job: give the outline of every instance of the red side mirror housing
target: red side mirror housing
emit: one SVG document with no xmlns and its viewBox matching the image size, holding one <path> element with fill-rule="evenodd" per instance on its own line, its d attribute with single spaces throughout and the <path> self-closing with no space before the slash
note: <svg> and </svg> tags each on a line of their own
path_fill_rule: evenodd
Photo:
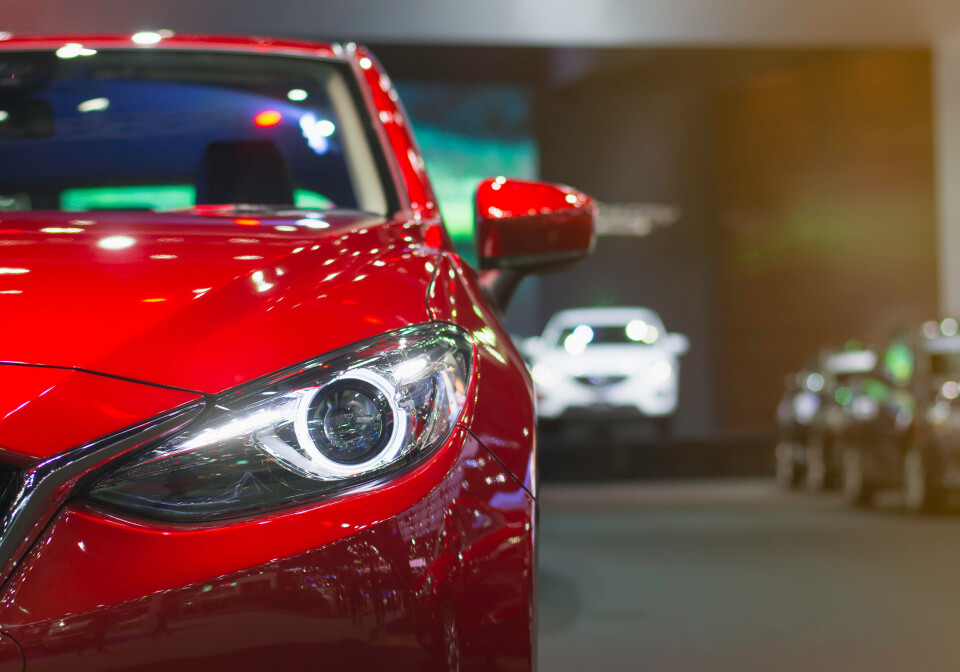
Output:
<svg viewBox="0 0 960 672">
<path fill-rule="evenodd" d="M 568 187 L 533 181 L 501 178 L 484 180 L 476 191 L 476 220 L 479 265 L 481 269 L 515 269 L 530 272 L 555 268 L 577 260 L 592 252 L 595 242 L 595 230 L 596 207 L 593 198 Z"/>
</svg>

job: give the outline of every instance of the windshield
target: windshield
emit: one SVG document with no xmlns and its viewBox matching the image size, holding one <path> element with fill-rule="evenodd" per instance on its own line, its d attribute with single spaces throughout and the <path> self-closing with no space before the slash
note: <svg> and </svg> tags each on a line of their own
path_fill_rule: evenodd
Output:
<svg viewBox="0 0 960 672">
<path fill-rule="evenodd" d="M 69 45 L 56 51 L 0 52 L 0 210 L 64 210 L 134 209 L 169 210 L 203 206 L 243 204 L 268 209 L 349 209 L 384 215 L 391 209 L 392 195 L 388 191 L 383 158 L 346 63 L 279 56 L 189 51 L 68 49 Z"/>
<path fill-rule="evenodd" d="M 573 347 L 578 350 L 588 346 L 616 344 L 649 345 L 656 343 L 662 335 L 662 326 L 650 323 L 640 319 L 636 319 L 625 325 L 593 325 L 581 324 L 560 329 L 556 345 L 564 347 L 569 350 Z"/>
</svg>

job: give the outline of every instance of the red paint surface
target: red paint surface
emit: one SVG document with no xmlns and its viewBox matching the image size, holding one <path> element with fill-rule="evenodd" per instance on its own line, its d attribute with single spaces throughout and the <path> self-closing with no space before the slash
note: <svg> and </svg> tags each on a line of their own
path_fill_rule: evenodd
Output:
<svg viewBox="0 0 960 672">
<path fill-rule="evenodd" d="M 102 49 L 106 48 L 159 49 L 166 48 L 181 49 L 243 51 L 279 54 L 293 54 L 326 58 L 337 58 L 331 44 L 312 41 L 281 38 L 217 35 L 196 35 L 179 33 L 163 39 L 160 43 L 147 46 L 134 44 L 131 33 L 126 35 L 107 34 L 63 35 L 56 34 L 46 35 L 16 35 L 0 44 L 1 49 L 56 49 L 69 43 L 79 43 L 88 48 Z"/>
<path fill-rule="evenodd" d="M 51 212 L 0 213 L 0 268 L 20 270 L 0 274 L 0 363 L 0 460 L 11 465 L 60 452 L 180 405 L 196 395 L 109 376 L 212 394 L 395 328 L 434 319 L 453 322 L 469 330 L 478 344 L 477 373 L 459 427 L 444 446 L 412 470 L 367 489 L 241 520 L 195 525 L 160 524 L 98 509 L 73 496 L 43 532 L 0 594 L 0 625 L 20 643 L 32 670 L 246 670 L 279 669 L 423 670 L 441 651 L 441 621 L 453 613 L 465 667 L 530 670 L 533 648 L 535 442 L 532 387 L 521 358 L 477 285 L 475 274 L 453 252 L 408 120 L 387 75 L 366 50 L 294 40 L 176 35 L 150 47 L 135 46 L 129 36 L 16 37 L 0 44 L 0 49 L 55 48 L 72 41 L 91 48 L 162 48 L 247 51 L 341 59 L 351 63 L 402 200 L 397 214 L 389 218 L 329 216 L 324 229 L 293 218 L 240 216 L 228 207 L 197 208 L 193 213 L 95 212 L 71 215 Z M 514 190 L 494 197 L 481 188 L 480 206 L 500 203 L 502 216 L 491 254 L 553 252 L 540 236 L 534 250 L 514 234 L 560 212 L 575 218 L 593 211 L 588 199 L 571 190 L 515 183 Z M 0 639 L 0 665 L 19 665 L 9 640 Z M 129 236 L 134 244 L 116 250 L 99 243 L 112 236 Z M 9 362 L 80 368 L 103 374 L 14 366 Z M 83 228 L 82 232 L 47 234 L 44 227 Z"/>
<path fill-rule="evenodd" d="M 471 430 L 478 438 L 530 492 L 536 493 L 536 456 L 534 447 L 535 413 L 533 384 L 522 359 L 506 331 L 495 317 L 494 311 L 484 298 L 477 284 L 474 272 L 455 255 L 445 255 L 439 264 L 435 282 L 431 287 L 430 308 L 432 319 L 454 322 L 468 330 L 478 344 L 478 393 L 475 397 Z"/>
<path fill-rule="evenodd" d="M 482 181 L 476 193 L 478 251 L 481 264 L 497 265 L 497 258 L 543 257 L 547 255 L 563 256 L 589 253 L 594 248 L 594 224 L 596 207 L 592 198 L 569 187 L 525 180 L 497 178 Z"/>
<path fill-rule="evenodd" d="M 199 395 L 74 371 L 0 364 L 0 454 L 4 463 L 19 465 L 50 456 L 117 432 L 184 404 L 199 399 Z"/>
<path fill-rule="evenodd" d="M 439 234 L 439 238 L 430 240 L 428 244 L 453 249 L 447 231 L 438 226 L 440 213 L 425 167 L 424 160 L 413 136 L 410 121 L 388 76 L 371 53 L 361 47 L 350 53 L 360 78 L 366 85 L 366 94 L 374 109 L 394 166 L 398 169 L 409 207 L 417 220 L 431 220 Z"/>
<path fill-rule="evenodd" d="M 21 672 L 24 668 L 25 661 L 22 653 L 19 647 L 13 639 L 7 636 L 0 634 L 0 672 Z"/>
<path fill-rule="evenodd" d="M 0 294 L 0 314 L 17 328 L 0 330 L 0 360 L 73 367 L 212 394 L 368 337 L 427 319 L 425 296 L 431 275 L 427 265 L 437 252 L 423 245 L 421 224 L 372 218 L 330 217 L 324 230 L 296 224 L 297 218 L 261 218 L 261 226 L 237 226 L 232 216 L 108 212 L 84 213 L 83 233 L 51 234 L 40 232 L 43 227 L 67 225 L 79 215 L 49 212 L 5 214 L 4 223 L 15 223 L 24 233 L 6 235 L 0 250 L 0 268 L 22 269 L 26 273 L 0 274 L 0 290 L 19 290 L 20 294 Z M 102 249 L 100 241 L 118 235 L 129 236 L 135 243 L 124 249 Z M 277 225 L 298 227 L 294 232 L 276 231 Z"/>
<path fill-rule="evenodd" d="M 438 616 L 445 605 L 452 604 L 461 630 L 463 655 L 481 662 L 491 656 L 509 669 L 529 669 L 531 642 L 528 608 L 532 589 L 532 500 L 476 441 L 458 433 L 430 463 L 381 490 L 304 508 L 265 520 L 202 530 L 130 521 L 75 504 L 64 510 L 8 588 L 0 605 L 0 623 L 23 647 L 30 670 L 151 670 L 150 664 L 178 670 L 315 669 L 319 661 L 333 669 L 417 669 L 428 662 L 438 640 Z"/>
</svg>

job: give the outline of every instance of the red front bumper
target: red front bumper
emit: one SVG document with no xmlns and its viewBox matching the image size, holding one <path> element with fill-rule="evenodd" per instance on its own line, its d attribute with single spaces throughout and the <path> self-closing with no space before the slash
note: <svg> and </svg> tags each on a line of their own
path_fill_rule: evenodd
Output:
<svg viewBox="0 0 960 672">
<path fill-rule="evenodd" d="M 130 519 L 74 501 L 59 513 L 4 588 L 0 605 L 1 629 L 21 646 L 28 670 L 252 670 L 277 669 L 424 670 L 443 653 L 442 615 L 453 612 L 463 667 L 529 670 L 532 665 L 534 499 L 467 431 L 457 430 L 446 446 L 420 467 L 377 489 L 276 514 L 218 526 L 170 525 Z M 0 671 L 5 650 L 0 641 Z"/>
</svg>

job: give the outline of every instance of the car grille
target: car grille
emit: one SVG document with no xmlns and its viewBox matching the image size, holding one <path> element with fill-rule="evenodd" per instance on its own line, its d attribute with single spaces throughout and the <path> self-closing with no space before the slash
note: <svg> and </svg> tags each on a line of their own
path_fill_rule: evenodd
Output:
<svg viewBox="0 0 960 672">
<path fill-rule="evenodd" d="M 575 380 L 582 385 L 593 387 L 602 387 L 612 385 L 624 381 L 627 376 L 623 375 L 612 375 L 610 376 L 581 376 L 575 377 Z"/>
</svg>

